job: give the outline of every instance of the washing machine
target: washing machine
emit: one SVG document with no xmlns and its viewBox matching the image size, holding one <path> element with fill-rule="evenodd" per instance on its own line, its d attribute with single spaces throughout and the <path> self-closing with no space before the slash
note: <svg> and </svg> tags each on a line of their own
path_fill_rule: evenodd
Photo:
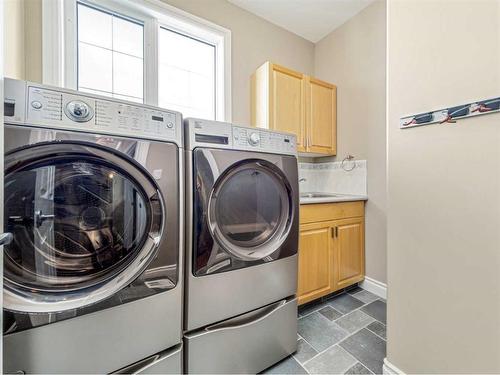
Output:
<svg viewBox="0 0 500 375">
<path fill-rule="evenodd" d="M 296 299 L 299 201 L 296 140 L 293 135 L 219 122 L 195 119 L 185 119 L 186 187 L 186 250 L 184 338 L 185 366 L 188 373 L 255 373 L 263 370 L 295 351 L 297 339 L 297 303 Z"/>
<path fill-rule="evenodd" d="M 100 96 L 21 81 L 5 79 L 4 115 L 5 129 L 4 230 L 12 240 L 4 246 L 3 337 L 3 369 L 5 373 L 43 373 L 182 372 L 182 269 L 183 222 L 182 121 L 180 113 Z"/>
</svg>

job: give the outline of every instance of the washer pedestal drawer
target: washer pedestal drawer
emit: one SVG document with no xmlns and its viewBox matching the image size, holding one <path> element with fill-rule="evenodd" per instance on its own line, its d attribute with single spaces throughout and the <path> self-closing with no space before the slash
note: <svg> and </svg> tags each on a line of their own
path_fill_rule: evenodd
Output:
<svg viewBox="0 0 500 375">
<path fill-rule="evenodd" d="M 224 321 L 190 333 L 185 334 L 184 340 L 185 346 L 185 372 L 190 373 L 258 373 L 296 351 L 297 347 L 297 300 L 294 296 Z"/>
<path fill-rule="evenodd" d="M 182 374 L 182 343 L 176 346 L 128 366 L 119 370 L 113 374 Z"/>
</svg>

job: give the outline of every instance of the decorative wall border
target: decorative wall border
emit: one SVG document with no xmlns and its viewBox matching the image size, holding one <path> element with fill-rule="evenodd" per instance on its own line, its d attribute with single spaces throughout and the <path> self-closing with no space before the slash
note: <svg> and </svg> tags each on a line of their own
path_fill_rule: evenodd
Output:
<svg viewBox="0 0 500 375">
<path fill-rule="evenodd" d="M 500 112 L 500 97 L 496 97 L 471 103 L 464 104 L 456 106 L 413 115 L 405 116 L 400 119 L 400 128 L 403 129 L 434 124 L 455 123 L 460 119 L 463 119 L 476 116 Z"/>
</svg>

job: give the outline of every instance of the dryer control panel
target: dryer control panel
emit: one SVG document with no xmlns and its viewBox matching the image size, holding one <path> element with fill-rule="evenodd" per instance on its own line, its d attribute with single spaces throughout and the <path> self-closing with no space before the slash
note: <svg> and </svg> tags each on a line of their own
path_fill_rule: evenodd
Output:
<svg viewBox="0 0 500 375">
<path fill-rule="evenodd" d="M 233 126 L 232 131 L 234 146 L 240 149 L 261 151 L 264 152 L 293 154 L 297 152 L 296 147 L 296 141 L 294 135 L 263 130 L 256 128 Z"/>
<path fill-rule="evenodd" d="M 185 129 L 186 133 L 185 138 L 187 142 L 186 149 L 193 149 L 197 147 L 206 147 L 253 151 L 278 154 L 297 155 L 296 140 L 296 136 L 288 133 L 278 132 L 252 127 L 245 127 L 228 123 L 190 118 L 185 120 Z"/>
<path fill-rule="evenodd" d="M 5 79 L 5 101 L 9 106 L 9 111 L 4 113 L 5 123 L 16 123 L 20 124 L 103 134 L 108 134 L 159 140 L 174 141 L 182 146 L 182 117 L 180 113 L 144 105 L 69 90 L 48 87 L 17 80 Z"/>
</svg>

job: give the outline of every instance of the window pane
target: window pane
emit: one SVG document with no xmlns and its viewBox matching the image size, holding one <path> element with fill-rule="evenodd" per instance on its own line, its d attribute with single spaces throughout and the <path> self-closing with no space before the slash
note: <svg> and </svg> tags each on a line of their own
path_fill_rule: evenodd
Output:
<svg viewBox="0 0 500 375">
<path fill-rule="evenodd" d="M 165 106 L 176 104 L 177 105 L 187 105 L 189 101 L 189 89 L 188 84 L 189 76 L 189 72 L 172 66 L 162 64 L 159 68 L 159 85 L 160 103 L 165 103 Z"/>
<path fill-rule="evenodd" d="M 129 96 L 114 94 L 113 93 L 112 97 L 117 99 L 134 102 L 140 103 L 144 103 L 143 102 L 142 98 L 138 98 Z"/>
<path fill-rule="evenodd" d="M 127 20 L 122 19 L 117 17 L 113 17 L 113 50 L 142 58 L 143 56 L 143 26 Z"/>
<path fill-rule="evenodd" d="M 106 96 L 112 97 L 113 96 L 111 92 L 110 92 L 95 90 L 80 86 L 79 89 L 80 91 L 89 93 L 97 95 Z"/>
<path fill-rule="evenodd" d="M 112 92 L 112 53 L 110 50 L 99 47 L 97 47 L 83 43 L 79 43 L 78 60 L 79 70 L 78 85 L 89 88 Z"/>
<path fill-rule="evenodd" d="M 211 119 L 215 119 L 215 46 L 200 41 L 161 27 L 159 35 L 159 106 L 181 111 L 185 117 L 191 116 Z"/>
<path fill-rule="evenodd" d="M 193 73 L 190 76 L 190 88 L 189 92 L 190 96 L 190 102 L 192 107 L 197 108 L 204 111 L 204 112 L 211 113 L 210 111 L 213 111 L 215 103 L 214 102 L 214 86 L 213 77 L 207 77 Z"/>
<path fill-rule="evenodd" d="M 78 89 L 88 92 L 95 90 L 102 95 L 111 96 L 118 95 L 131 98 L 135 101 L 143 102 L 144 70 L 144 25 L 128 20 L 120 16 L 92 8 L 83 4 L 78 4 Z"/>
<path fill-rule="evenodd" d="M 89 7 L 78 3 L 78 40 L 84 42 L 110 49 L 112 48 L 112 15 Z"/>
<path fill-rule="evenodd" d="M 113 52 L 113 81 L 114 85 L 113 89 L 113 93 L 142 98 L 143 96 L 143 60 L 139 58 L 116 52 Z"/>
</svg>

